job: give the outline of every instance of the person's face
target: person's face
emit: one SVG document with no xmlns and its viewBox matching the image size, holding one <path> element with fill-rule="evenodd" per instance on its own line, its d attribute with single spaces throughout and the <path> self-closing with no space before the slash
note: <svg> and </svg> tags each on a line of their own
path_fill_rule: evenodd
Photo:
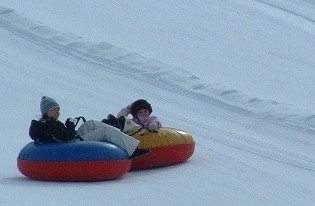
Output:
<svg viewBox="0 0 315 206">
<path fill-rule="evenodd" d="M 143 125 L 147 125 L 149 122 L 148 123 L 149 119 L 149 115 L 150 115 L 148 110 L 146 109 L 142 109 L 138 111 L 137 114 L 138 119 Z"/>
<path fill-rule="evenodd" d="M 58 120 L 60 113 L 60 108 L 54 108 L 50 109 L 47 113 L 47 116 L 50 118 L 52 118 L 56 120 Z"/>
</svg>

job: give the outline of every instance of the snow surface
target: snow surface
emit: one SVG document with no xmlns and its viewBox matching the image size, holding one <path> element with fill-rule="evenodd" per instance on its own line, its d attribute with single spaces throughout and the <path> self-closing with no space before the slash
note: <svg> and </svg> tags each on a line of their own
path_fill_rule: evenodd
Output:
<svg viewBox="0 0 315 206">
<path fill-rule="evenodd" d="M 210 1 L 116 1 L 34 0 L 30 1 L 0 0 L 0 67 L 1 85 L 0 90 L 2 111 L 0 117 L 2 142 L 0 152 L 2 160 L 0 174 L 0 205 L 172 205 L 315 205 L 315 69 L 315 12 L 315 2 L 311 0 L 260 0 L 252 1 L 242 0 Z M 44 94 L 56 99 L 62 107 L 60 119 L 64 121 L 67 117 L 83 115 L 87 118 L 100 120 L 110 113 L 114 114 L 129 103 L 139 98 L 145 98 L 152 103 L 155 115 L 161 119 L 164 125 L 182 129 L 192 134 L 196 142 L 196 152 L 186 163 L 163 168 L 132 172 L 128 173 L 118 180 L 88 183 L 63 183 L 34 181 L 23 176 L 16 168 L 16 158 L 21 148 L 31 140 L 28 136 L 28 129 L 32 118 L 39 113 L 39 101 Z"/>
</svg>

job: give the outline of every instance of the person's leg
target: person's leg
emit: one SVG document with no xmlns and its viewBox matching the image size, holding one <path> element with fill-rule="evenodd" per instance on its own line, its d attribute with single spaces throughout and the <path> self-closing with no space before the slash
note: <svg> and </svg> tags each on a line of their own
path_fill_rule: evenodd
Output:
<svg viewBox="0 0 315 206">
<path fill-rule="evenodd" d="M 141 126 L 137 124 L 133 121 L 132 120 L 122 116 L 118 118 L 118 122 L 119 121 L 123 122 L 123 132 L 126 133 L 131 131 L 140 130 L 142 127 Z M 120 119 L 125 118 L 122 120 Z"/>
<path fill-rule="evenodd" d="M 85 122 L 78 128 L 77 133 L 79 135 L 82 137 L 87 134 L 96 129 L 97 127 L 97 121 L 93 120 L 89 120 Z"/>
<path fill-rule="evenodd" d="M 91 120 L 86 122 L 80 126 L 77 132 L 84 140 L 89 141 L 106 141 L 111 142 L 125 149 L 130 156 L 131 156 L 136 149 L 140 141 L 130 136 L 123 133 L 118 129 L 109 125 L 93 120 Z"/>
</svg>

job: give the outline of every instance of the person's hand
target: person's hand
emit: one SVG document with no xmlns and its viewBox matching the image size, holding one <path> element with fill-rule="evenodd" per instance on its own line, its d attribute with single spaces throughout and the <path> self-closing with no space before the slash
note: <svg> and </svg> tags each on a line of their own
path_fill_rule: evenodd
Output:
<svg viewBox="0 0 315 206">
<path fill-rule="evenodd" d="M 151 122 L 150 124 L 149 122 L 148 129 L 150 131 L 157 131 L 158 130 L 158 126 L 157 123 L 153 122 Z"/>
<path fill-rule="evenodd" d="M 77 121 L 75 118 L 68 118 L 65 123 L 65 126 L 69 129 L 75 129 L 75 126 L 77 125 L 75 125 Z"/>
</svg>

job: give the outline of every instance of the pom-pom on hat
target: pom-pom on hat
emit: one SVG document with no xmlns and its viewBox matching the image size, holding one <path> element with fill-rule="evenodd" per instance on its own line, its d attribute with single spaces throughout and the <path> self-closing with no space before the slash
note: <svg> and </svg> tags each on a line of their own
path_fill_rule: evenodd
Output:
<svg viewBox="0 0 315 206">
<path fill-rule="evenodd" d="M 147 101 L 143 99 L 140 99 L 138 100 L 133 103 L 132 102 L 131 109 L 131 114 L 135 117 L 138 111 L 142 109 L 147 109 L 149 112 L 150 115 L 152 113 L 152 109 L 151 104 L 147 102 Z"/>
<path fill-rule="evenodd" d="M 41 100 L 40 105 L 41 114 L 43 115 L 49 111 L 50 109 L 55 108 L 60 108 L 58 103 L 53 99 L 49 97 L 45 96 L 43 96 Z"/>
</svg>

